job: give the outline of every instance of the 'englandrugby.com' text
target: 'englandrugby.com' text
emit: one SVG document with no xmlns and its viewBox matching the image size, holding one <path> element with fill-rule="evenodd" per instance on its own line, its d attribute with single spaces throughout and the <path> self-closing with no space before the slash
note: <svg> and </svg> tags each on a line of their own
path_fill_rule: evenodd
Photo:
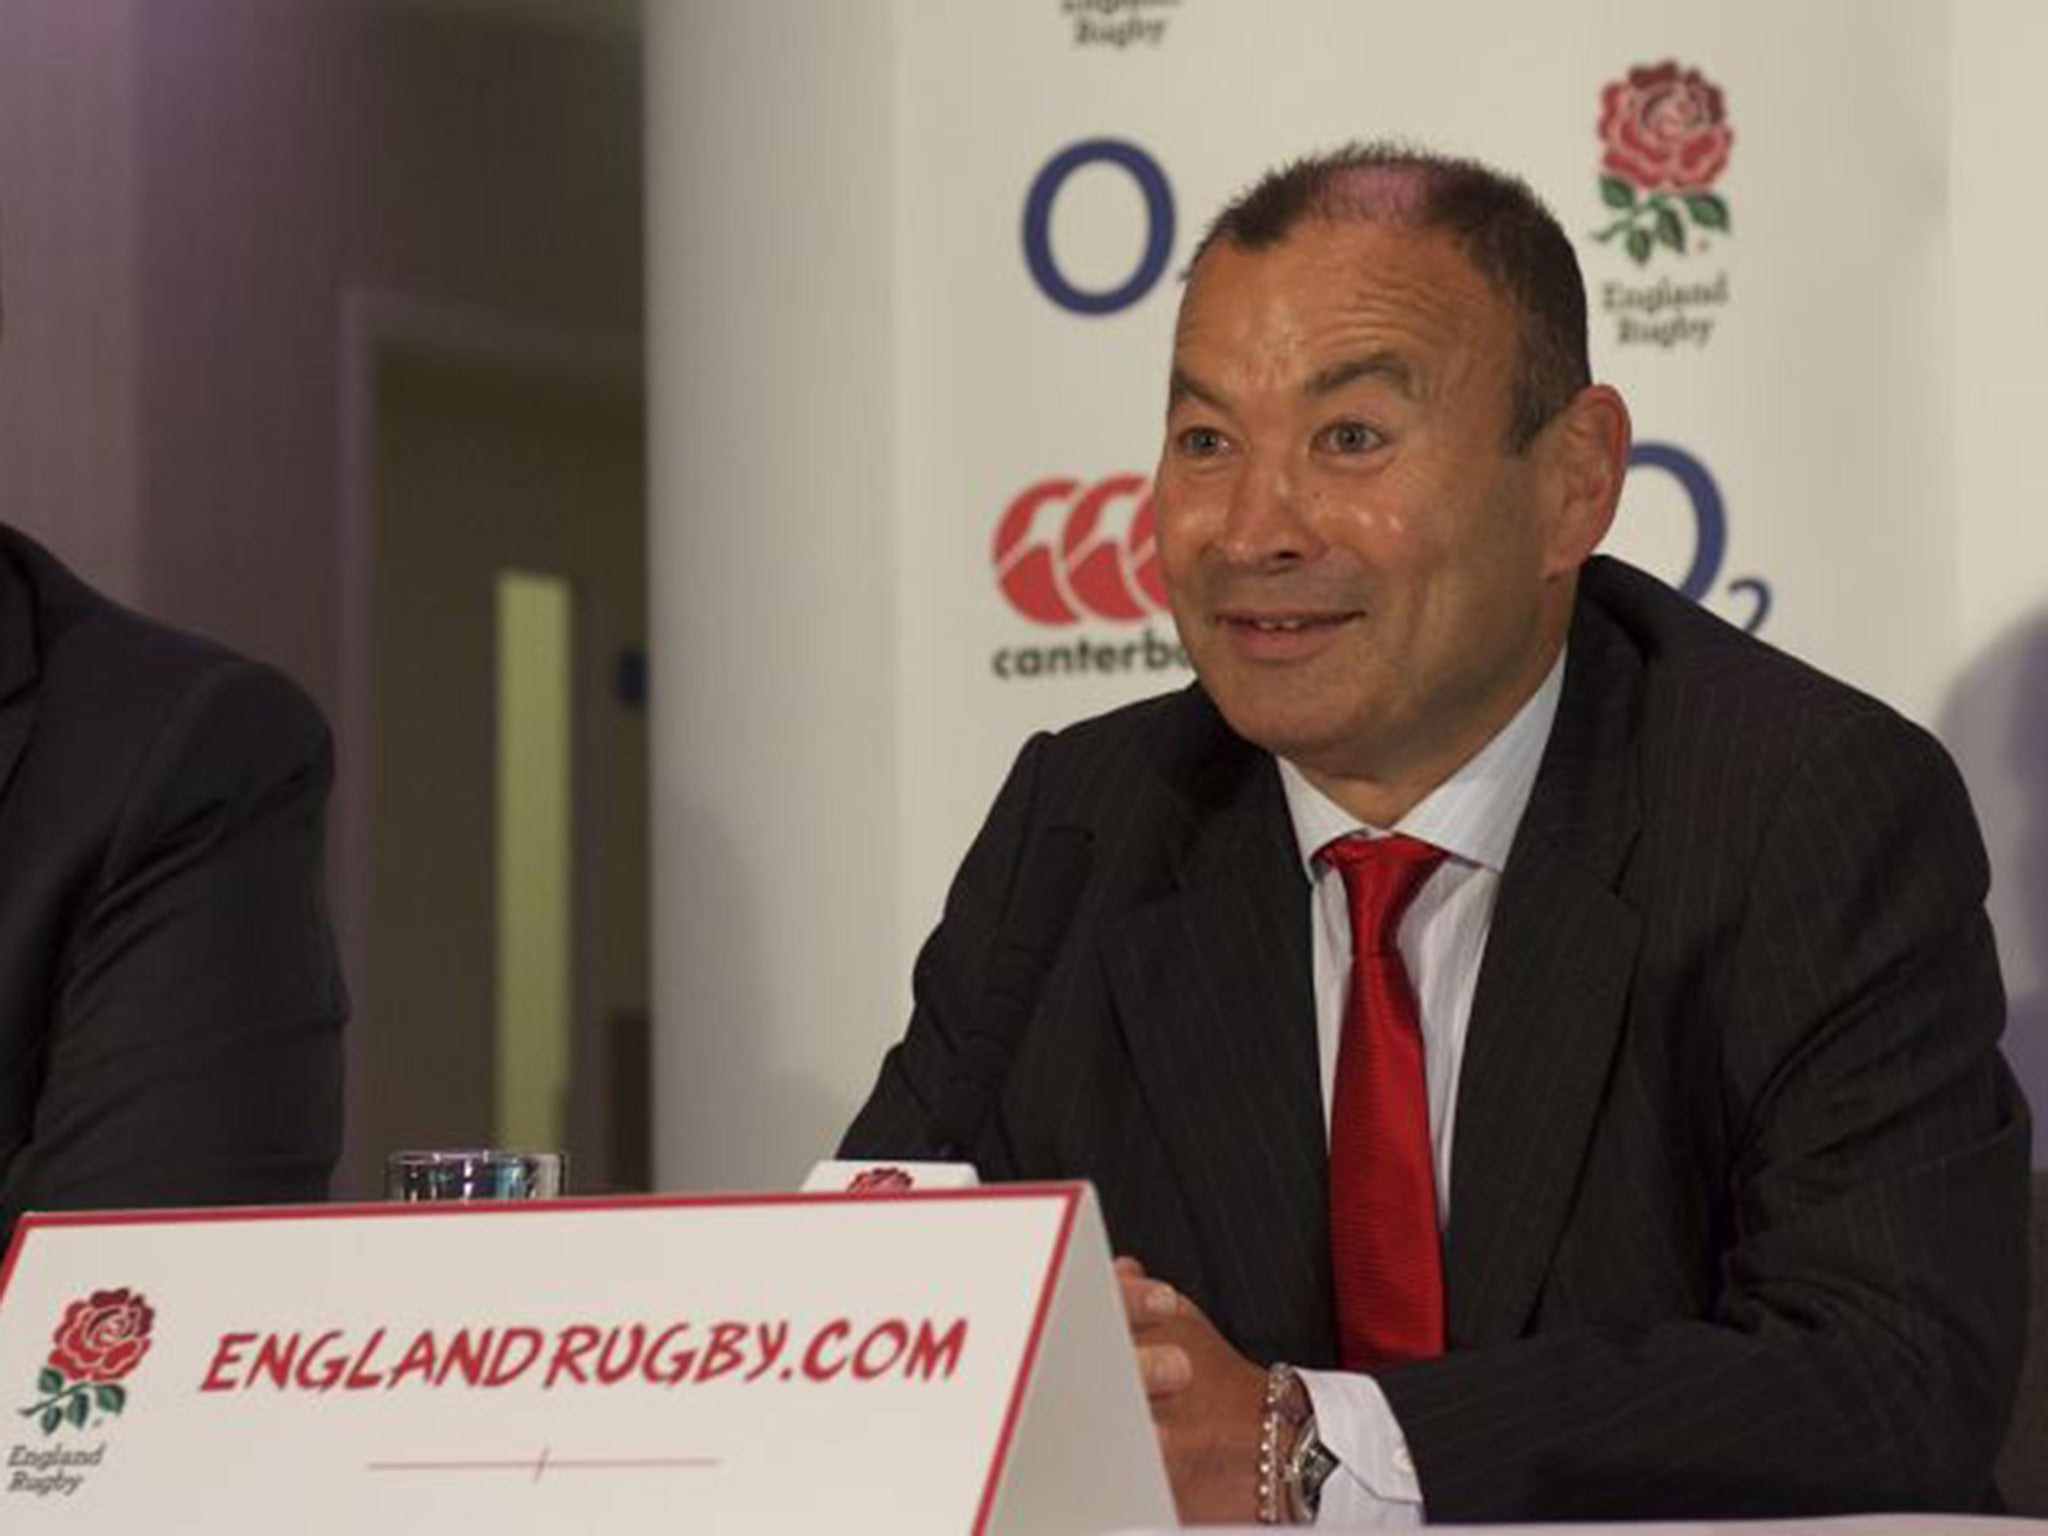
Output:
<svg viewBox="0 0 2048 1536">
<path fill-rule="evenodd" d="M 810 1383 L 949 1380 L 958 1369 L 967 1343 L 968 1320 L 892 1319 L 866 1323 L 842 1317 L 800 1330 L 787 1321 L 576 1324 L 550 1329 L 514 1326 L 356 1334 L 340 1329 L 220 1334 L 199 1392 L 353 1392 L 443 1388 L 496 1389 L 523 1382 L 547 1389 L 641 1383 L 668 1387 L 770 1381 Z"/>
</svg>

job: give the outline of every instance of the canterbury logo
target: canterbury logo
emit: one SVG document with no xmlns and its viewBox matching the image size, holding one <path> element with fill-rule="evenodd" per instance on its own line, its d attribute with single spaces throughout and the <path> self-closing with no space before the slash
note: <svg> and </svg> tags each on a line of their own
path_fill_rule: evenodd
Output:
<svg viewBox="0 0 2048 1536">
<path fill-rule="evenodd" d="M 1168 609 L 1159 569 L 1149 483 L 1141 474 L 1118 474 L 1084 488 L 1075 478 L 1051 477 L 1031 485 L 1012 501 L 997 528 L 992 559 L 998 585 L 1011 606 L 1022 616 L 1042 625 L 1065 626 L 1090 618 L 1120 623 L 1136 622 Z"/>
</svg>

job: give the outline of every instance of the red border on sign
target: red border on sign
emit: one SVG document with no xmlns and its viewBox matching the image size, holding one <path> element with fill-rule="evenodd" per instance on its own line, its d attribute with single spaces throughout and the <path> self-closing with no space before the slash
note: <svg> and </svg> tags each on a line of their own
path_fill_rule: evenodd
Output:
<svg viewBox="0 0 2048 1536">
<path fill-rule="evenodd" d="M 396 1203 L 365 1202 L 253 1207 L 168 1208 L 157 1210 L 31 1213 L 18 1220 L 0 1275 L 0 1306 L 4 1303 L 15 1268 L 31 1236 L 40 1229 L 62 1227 L 242 1223 L 291 1220 L 454 1218 L 545 1215 L 592 1210 L 904 1202 L 926 1202 L 1060 1198 L 1065 1205 L 993 1453 L 972 1530 L 973 1536 L 983 1536 L 992 1513 L 998 1487 L 1020 1417 L 1025 1390 L 1035 1364 L 1085 1186 L 1078 1183 L 1023 1183 L 959 1189 L 898 1191 L 854 1194 L 840 1192 L 572 1197 L 544 1200 Z"/>
<path fill-rule="evenodd" d="M 1025 1388 L 1034 1367 L 1054 1291 L 1063 1269 L 1065 1256 L 1079 1204 L 1081 1186 L 1037 1186 L 1041 1194 L 1063 1191 L 1067 1199 L 1045 1278 L 1039 1289 L 1038 1303 L 1021 1358 L 972 1531 L 974 1536 L 982 1536 L 993 1510 L 995 1497 L 1020 1414 Z"/>
</svg>

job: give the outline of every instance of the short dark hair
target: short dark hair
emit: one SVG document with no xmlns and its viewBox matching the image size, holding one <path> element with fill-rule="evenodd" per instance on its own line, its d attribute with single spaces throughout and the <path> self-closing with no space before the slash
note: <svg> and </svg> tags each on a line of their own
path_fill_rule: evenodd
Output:
<svg viewBox="0 0 2048 1536">
<path fill-rule="evenodd" d="M 1197 245 L 1190 272 L 1219 240 L 1249 252 L 1276 246 L 1307 219 L 1381 221 L 1448 234 L 1479 273 L 1513 306 L 1519 317 L 1519 356 L 1512 388 L 1510 446 L 1517 453 L 1590 381 L 1585 287 L 1571 243 L 1548 208 L 1523 181 L 1477 162 L 1390 143 L 1350 144 L 1273 170 L 1222 210 Z"/>
</svg>

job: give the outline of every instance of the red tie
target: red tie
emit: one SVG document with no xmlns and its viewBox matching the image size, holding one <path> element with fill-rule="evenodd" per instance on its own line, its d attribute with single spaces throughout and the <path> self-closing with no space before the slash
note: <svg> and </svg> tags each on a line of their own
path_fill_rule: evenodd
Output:
<svg viewBox="0 0 2048 1536">
<path fill-rule="evenodd" d="M 1353 835 L 1327 844 L 1318 855 L 1345 880 L 1352 925 L 1353 962 L 1332 1094 L 1330 1162 L 1330 1229 L 1342 1365 L 1357 1372 L 1442 1353 L 1444 1346 L 1442 1259 L 1433 1174 L 1424 1052 L 1416 1002 L 1396 941 L 1400 918 L 1421 885 L 1444 857 L 1443 851 L 1402 835 L 1371 839 Z"/>
</svg>

